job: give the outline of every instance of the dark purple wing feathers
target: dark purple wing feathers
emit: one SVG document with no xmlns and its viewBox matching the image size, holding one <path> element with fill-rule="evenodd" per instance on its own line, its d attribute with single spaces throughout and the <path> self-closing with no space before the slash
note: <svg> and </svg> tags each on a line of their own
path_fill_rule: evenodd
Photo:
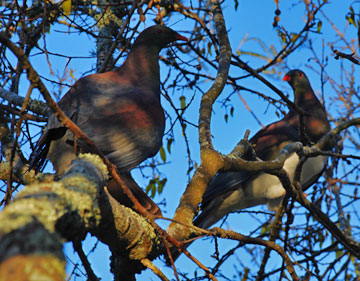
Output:
<svg viewBox="0 0 360 281">
<path fill-rule="evenodd" d="M 158 57 L 159 51 L 169 43 L 178 40 L 187 40 L 171 29 L 161 25 L 157 25 L 144 30 L 138 37 L 123 66 L 114 71 L 98 74 L 93 74 L 78 80 L 63 98 L 58 103 L 63 112 L 92 139 L 97 147 L 116 165 L 119 171 L 125 174 L 149 157 L 154 156 L 160 148 L 165 126 L 164 113 L 160 103 L 160 83 Z M 50 143 L 63 137 L 60 142 L 56 142 L 56 156 L 52 157 L 62 166 L 69 161 L 66 157 L 74 155 L 69 147 L 75 143 L 73 134 L 61 124 L 55 115 L 51 115 L 46 129 L 37 144 L 35 149 L 30 158 L 30 167 L 39 170 L 44 163 L 48 153 L 52 154 Z M 144 202 L 146 201 L 157 208 L 156 213 L 160 210 L 141 190 L 137 190 L 138 186 L 129 180 L 130 187 L 135 195 L 139 195 Z M 79 139 L 77 151 L 90 152 L 87 146 Z"/>
</svg>

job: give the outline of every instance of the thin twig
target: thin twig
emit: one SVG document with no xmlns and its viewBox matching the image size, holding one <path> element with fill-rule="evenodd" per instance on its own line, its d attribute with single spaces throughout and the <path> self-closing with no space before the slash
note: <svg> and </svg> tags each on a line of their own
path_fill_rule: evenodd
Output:
<svg viewBox="0 0 360 281">
<path fill-rule="evenodd" d="M 141 262 L 142 264 L 151 270 L 163 281 L 169 281 L 169 280 L 160 269 L 153 264 L 149 259 L 142 259 Z"/>
<path fill-rule="evenodd" d="M 89 262 L 89 261 L 82 248 L 81 241 L 77 241 L 79 240 L 75 241 L 72 241 L 73 246 L 75 251 L 77 252 L 80 259 L 84 267 L 87 274 L 87 277 L 89 281 L 99 281 L 102 280 L 97 277 L 92 269 L 91 265 Z"/>
<path fill-rule="evenodd" d="M 268 241 L 261 239 L 243 235 L 235 232 L 233 231 L 229 231 L 219 228 L 215 227 L 210 230 L 214 236 L 230 239 L 243 242 L 246 243 L 265 246 L 270 248 L 274 250 L 282 257 L 286 264 L 287 269 L 294 281 L 300 280 L 296 273 L 294 268 L 293 263 L 290 259 L 290 258 L 286 253 L 283 248 L 278 245 L 272 241 Z"/>
<path fill-rule="evenodd" d="M 337 50 L 332 47 L 334 46 L 331 46 L 332 51 L 336 54 L 335 59 L 344 58 L 351 61 L 352 62 L 358 65 L 360 65 L 360 61 L 355 58 L 354 57 L 355 53 L 350 54 L 346 54 Z"/>
</svg>

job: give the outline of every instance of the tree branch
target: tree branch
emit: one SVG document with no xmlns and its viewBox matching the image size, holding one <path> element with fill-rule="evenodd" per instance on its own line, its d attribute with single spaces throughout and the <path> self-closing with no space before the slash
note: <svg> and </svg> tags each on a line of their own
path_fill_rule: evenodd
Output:
<svg viewBox="0 0 360 281">
<path fill-rule="evenodd" d="M 61 182 L 55 183 L 32 184 L 20 191 L 15 200 L 0 213 L 1 220 L 0 231 L 0 276 L 5 280 L 27 280 L 32 279 L 65 280 L 65 258 L 62 252 L 62 237 L 83 237 L 84 229 L 96 227 L 100 222 L 100 210 L 97 199 L 99 188 L 104 185 L 106 177 L 106 169 L 101 161 L 87 160 L 77 160 L 77 164 L 72 166 Z M 19 279 L 13 279 L 15 272 Z"/>
<path fill-rule="evenodd" d="M 49 106 L 45 103 L 38 100 L 32 100 L 30 99 L 27 106 L 27 109 L 32 112 L 43 116 L 47 116 L 50 112 L 50 110 Z M 22 106 L 24 102 L 25 98 L 7 90 L 1 87 L 0 88 L 0 98 L 1 98 L 16 106 Z"/>
<path fill-rule="evenodd" d="M 344 58 L 354 63 L 355 64 L 360 65 L 360 61 L 355 58 L 354 59 L 354 54 L 356 53 L 348 54 L 344 53 L 337 50 L 331 46 L 332 51 L 334 52 L 336 56 L 335 57 L 336 61 L 337 60 L 340 58 Z"/>
<path fill-rule="evenodd" d="M 202 196 L 205 191 L 208 184 L 222 166 L 222 160 L 220 154 L 213 149 L 211 138 L 210 126 L 212 110 L 212 105 L 221 93 L 225 85 L 227 80 L 231 57 L 231 47 L 228 39 L 226 27 L 220 4 L 218 0 L 211 0 L 214 17 L 214 21 L 220 44 L 219 65 L 217 75 L 211 87 L 203 96 L 201 100 L 199 123 L 199 138 L 201 157 L 201 162 L 200 167 L 196 170 L 194 175 L 182 197 L 178 208 L 174 216 L 174 220 L 182 222 L 191 225 L 198 206 L 202 200 Z M 178 239 L 183 239 L 189 235 L 191 230 L 173 222 L 169 226 L 168 233 Z"/>
<path fill-rule="evenodd" d="M 270 248 L 276 251 L 282 258 L 285 262 L 287 269 L 293 280 L 300 280 L 296 273 L 292 262 L 289 257 L 284 250 L 284 249 L 272 241 L 268 241 L 257 238 L 255 238 L 237 233 L 233 231 L 229 231 L 216 227 L 210 230 L 213 236 L 240 241 L 244 243 L 254 244 L 257 245 L 261 245 L 265 247 Z"/>
<path fill-rule="evenodd" d="M 1 276 L 9 276 L 16 263 L 21 259 L 21 267 L 29 266 L 35 268 L 30 272 L 35 272 L 41 263 L 33 264 L 34 256 L 41 252 L 42 259 L 49 263 L 49 267 L 58 266 L 57 278 L 65 274 L 65 260 L 62 253 L 62 240 L 81 241 L 89 231 L 109 246 L 111 250 L 128 261 L 127 273 L 132 275 L 142 270 L 143 266 L 140 261 L 145 258 L 155 257 L 161 253 L 163 245 L 160 239 L 146 219 L 128 208 L 121 205 L 105 191 L 104 193 L 103 187 L 107 179 L 107 168 L 97 155 L 85 154 L 73 161 L 68 170 L 63 176 L 60 182 L 53 182 L 35 183 L 27 186 L 19 192 L 14 201 L 0 213 L 0 218 L 2 222 L 0 226 L 0 272 Z M 49 280 L 59 280 L 51 277 L 49 272 Z M 49 240 L 49 245 L 42 243 Z M 29 232 L 23 234 L 24 229 Z M 8 280 L 14 279 L 4 278 Z"/>
</svg>

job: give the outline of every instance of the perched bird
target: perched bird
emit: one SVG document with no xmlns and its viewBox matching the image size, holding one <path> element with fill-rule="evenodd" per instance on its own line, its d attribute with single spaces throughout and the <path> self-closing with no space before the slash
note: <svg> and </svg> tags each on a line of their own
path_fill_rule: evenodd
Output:
<svg viewBox="0 0 360 281">
<path fill-rule="evenodd" d="M 263 172 L 257 172 L 240 171 L 236 172 L 229 172 L 219 173 L 209 185 L 203 197 L 201 212 L 195 220 L 193 224 L 206 229 L 228 214 L 242 209 L 262 204 L 267 204 L 270 210 L 275 209 L 280 203 L 286 192 L 279 180 L 276 176 Z M 294 103 L 306 112 L 303 116 L 303 122 L 305 138 L 300 140 L 299 121 L 300 117 L 296 110 L 291 109 L 284 118 L 265 127 L 256 133 L 249 141 L 253 146 L 258 157 L 266 161 L 275 159 L 283 147 L 288 144 L 293 142 L 302 141 L 304 145 L 310 145 L 316 142 L 330 130 L 330 126 L 325 109 L 315 95 L 312 89 L 309 81 L 305 74 L 300 70 L 291 70 L 284 76 L 283 80 L 289 82 L 294 92 Z M 327 161 L 327 156 L 316 156 L 318 157 L 308 158 L 302 168 L 300 183 L 303 190 L 315 183 L 326 167 Z M 284 168 L 289 176 L 292 181 L 299 159 L 298 155 L 294 153 L 285 161 Z"/>
<path fill-rule="evenodd" d="M 160 50 L 172 42 L 179 40 L 187 41 L 187 39 L 168 27 L 161 25 L 156 25 L 143 30 L 135 41 L 124 64 L 115 70 L 104 73 L 89 75 L 78 80 L 59 102 L 58 104 L 68 117 L 82 129 L 94 142 L 97 147 L 110 161 L 116 165 L 121 177 L 142 205 L 154 214 L 159 214 L 160 211 L 158 207 L 133 180 L 129 171 L 146 159 L 155 155 L 161 147 L 165 124 L 165 119 L 163 109 L 160 103 L 160 78 L 158 58 Z M 76 156 L 75 152 L 91 152 L 85 143 L 80 140 L 75 140 L 72 132 L 62 125 L 53 113 L 49 118 L 46 129 L 40 138 L 30 158 L 30 166 L 36 170 L 40 169 L 47 156 L 51 161 L 58 175 L 61 176 L 70 163 Z M 121 188 L 113 181 L 109 181 L 108 188 L 110 193 L 121 202 L 128 200 L 124 195 Z M 78 145 L 74 149 L 74 144 Z"/>
</svg>

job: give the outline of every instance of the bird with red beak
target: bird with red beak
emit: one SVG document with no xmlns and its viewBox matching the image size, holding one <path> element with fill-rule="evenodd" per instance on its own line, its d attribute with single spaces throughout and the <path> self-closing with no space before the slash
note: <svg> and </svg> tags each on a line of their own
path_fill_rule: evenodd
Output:
<svg viewBox="0 0 360 281">
<path fill-rule="evenodd" d="M 159 52 L 170 43 L 180 40 L 187 41 L 186 37 L 163 25 L 155 25 L 144 30 L 136 39 L 123 65 L 112 71 L 85 76 L 77 81 L 58 103 L 63 112 L 92 139 L 97 147 L 117 168 L 118 172 L 125 183 L 137 199 L 150 213 L 159 215 L 161 213 L 158 207 L 136 183 L 130 175 L 130 171 L 146 159 L 155 155 L 161 147 L 165 124 L 164 112 L 160 102 L 160 87 Z M 76 156 L 76 152 L 91 152 L 90 148 L 81 140 L 76 140 L 72 132 L 62 125 L 53 113 L 49 118 L 48 123 L 30 158 L 30 166 L 37 171 L 42 167 L 46 158 L 50 159 L 59 177 L 62 175 L 71 162 Z M 122 189 L 114 180 L 110 180 L 107 185 L 109 191 L 119 202 L 131 206 L 132 204 L 122 191 Z"/>
</svg>

